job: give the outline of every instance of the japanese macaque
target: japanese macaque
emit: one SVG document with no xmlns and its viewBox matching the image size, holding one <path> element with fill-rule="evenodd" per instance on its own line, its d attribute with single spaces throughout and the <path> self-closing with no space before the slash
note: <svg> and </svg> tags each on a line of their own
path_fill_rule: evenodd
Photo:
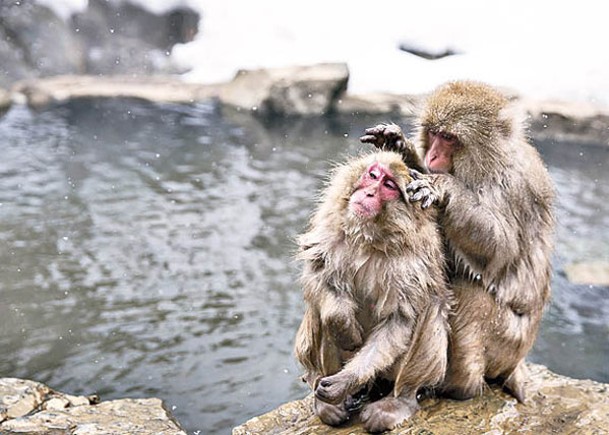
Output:
<svg viewBox="0 0 609 435">
<path fill-rule="evenodd" d="M 424 208 L 436 202 L 439 209 L 439 223 L 445 235 L 449 260 L 449 278 L 456 300 L 456 306 L 450 317 L 449 365 L 443 389 L 451 398 L 468 399 L 483 392 L 486 380 L 500 381 L 508 391 L 522 403 L 525 399 L 526 368 L 524 359 L 534 342 L 545 305 L 550 295 L 551 258 L 554 225 L 553 208 L 555 193 L 550 177 L 536 150 L 528 143 L 522 124 L 508 99 L 490 86 L 473 82 L 452 82 L 439 88 L 429 97 L 418 121 L 418 137 L 415 144 L 408 142 L 397 125 L 380 125 L 367 130 L 361 141 L 375 144 L 378 148 L 399 151 L 409 163 L 432 174 L 419 176 L 408 188 L 411 201 L 421 201 Z"/>
<path fill-rule="evenodd" d="M 336 168 L 305 233 L 298 238 L 299 249 L 298 258 L 303 261 L 302 282 L 306 307 L 304 316 L 295 340 L 295 355 L 305 368 L 304 378 L 315 392 L 315 413 L 327 424 L 338 425 L 347 421 L 357 409 L 362 392 L 381 379 L 392 381 L 392 392 L 379 400 L 366 403 L 360 411 L 360 420 L 369 432 L 389 430 L 406 419 L 418 409 L 416 393 L 422 388 L 438 386 L 443 379 L 446 371 L 448 330 L 447 320 L 450 301 L 446 283 L 442 238 L 437 226 L 435 209 L 424 210 L 408 201 L 405 188 L 412 180 L 399 154 L 390 152 L 379 152 L 357 158 Z"/>
</svg>

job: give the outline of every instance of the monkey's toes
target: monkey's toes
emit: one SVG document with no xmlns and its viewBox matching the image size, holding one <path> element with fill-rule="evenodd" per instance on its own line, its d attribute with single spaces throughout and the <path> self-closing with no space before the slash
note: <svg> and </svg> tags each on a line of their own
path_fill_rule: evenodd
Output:
<svg viewBox="0 0 609 435">
<path fill-rule="evenodd" d="M 410 399 L 390 397 L 386 397 L 378 401 L 366 405 L 362 411 L 360 417 L 364 427 L 368 432 L 377 433 L 393 429 L 398 425 L 414 414 L 418 408 L 418 405 L 414 399 Z"/>
<path fill-rule="evenodd" d="M 347 393 L 346 386 L 339 382 L 335 382 L 327 377 L 321 379 L 315 391 L 315 397 L 320 400 L 329 404 L 333 404 L 335 405 L 341 403 L 345 397 Z"/>
<path fill-rule="evenodd" d="M 347 421 L 350 417 L 349 411 L 346 410 L 343 404 L 339 405 L 336 405 L 325 403 L 316 399 L 315 400 L 315 414 L 326 424 L 333 426 L 337 426 L 342 424 Z"/>
</svg>

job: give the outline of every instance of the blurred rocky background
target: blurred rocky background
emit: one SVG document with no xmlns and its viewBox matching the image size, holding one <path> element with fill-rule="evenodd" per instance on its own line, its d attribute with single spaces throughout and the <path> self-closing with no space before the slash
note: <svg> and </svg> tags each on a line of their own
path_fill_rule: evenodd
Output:
<svg viewBox="0 0 609 435">
<path fill-rule="evenodd" d="M 170 74 L 183 72 L 179 65 L 172 64 L 169 57 L 175 44 L 189 42 L 197 35 L 200 17 L 197 12 L 187 7 L 179 7 L 162 14 L 156 14 L 131 3 L 122 1 L 90 0 L 86 8 L 65 19 L 46 6 L 33 0 L 1 0 L 0 5 L 0 87 L 8 88 L 17 81 L 39 77 L 70 74 L 102 75 L 107 74 L 136 75 Z"/>
</svg>

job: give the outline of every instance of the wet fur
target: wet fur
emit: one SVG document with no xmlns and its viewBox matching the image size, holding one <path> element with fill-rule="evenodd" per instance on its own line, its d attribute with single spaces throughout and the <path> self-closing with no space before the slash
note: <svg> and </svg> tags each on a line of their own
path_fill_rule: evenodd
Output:
<svg viewBox="0 0 609 435">
<path fill-rule="evenodd" d="M 430 174 L 431 182 L 438 192 L 439 222 L 446 238 L 450 268 L 449 276 L 457 301 L 454 313 L 450 316 L 451 332 L 449 363 L 444 389 L 451 397 L 466 399 L 482 393 L 486 379 L 498 379 L 520 402 L 525 400 L 526 369 L 523 362 L 534 342 L 545 305 L 549 299 L 554 223 L 553 208 L 555 193 L 550 177 L 537 151 L 528 143 L 522 121 L 515 108 L 502 94 L 488 85 L 466 81 L 447 83 L 430 95 L 418 121 L 418 139 L 415 145 L 405 139 L 382 144 L 381 148 L 392 149 L 395 142 L 401 144 L 399 151 L 403 153 L 407 143 L 409 161 L 423 158 L 429 148 L 428 131 L 440 131 L 455 135 L 462 146 L 453 154 L 453 168 L 450 174 Z"/>
<path fill-rule="evenodd" d="M 392 401 L 383 399 L 366 405 L 361 415 L 365 427 L 372 431 L 391 429 L 417 410 L 416 392 L 423 387 L 435 387 L 443 381 L 447 363 L 449 297 L 444 271 L 443 248 L 434 210 L 423 210 L 407 201 L 404 188 L 411 181 L 407 168 L 397 153 L 381 152 L 357 158 L 336 168 L 305 233 L 299 237 L 299 258 L 303 263 L 302 281 L 306 311 L 296 337 L 295 354 L 306 370 L 304 377 L 316 394 L 316 411 L 322 420 L 333 425 L 345 422 L 335 416 L 349 417 L 340 411 L 351 395 L 381 377 L 393 381 Z M 360 177 L 374 160 L 389 166 L 397 181 L 403 196 L 398 200 L 387 202 L 379 216 L 371 220 L 361 219 L 349 212 L 348 203 Z"/>
</svg>

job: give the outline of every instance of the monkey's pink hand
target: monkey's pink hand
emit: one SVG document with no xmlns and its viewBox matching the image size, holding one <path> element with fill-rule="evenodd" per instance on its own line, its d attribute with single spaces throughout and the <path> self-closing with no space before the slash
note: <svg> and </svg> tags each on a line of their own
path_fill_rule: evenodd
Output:
<svg viewBox="0 0 609 435">
<path fill-rule="evenodd" d="M 439 204 L 442 196 L 440 192 L 434 185 L 434 178 L 431 176 L 424 175 L 412 169 L 410 171 L 413 181 L 407 185 L 406 190 L 410 197 L 410 202 L 421 202 L 421 208 L 425 209 L 434 204 Z"/>
<path fill-rule="evenodd" d="M 405 138 L 401 129 L 397 124 L 378 124 L 377 126 L 366 129 L 364 135 L 360 137 L 360 141 L 364 143 L 371 143 L 376 147 L 384 150 L 401 152 L 405 147 Z"/>
</svg>

